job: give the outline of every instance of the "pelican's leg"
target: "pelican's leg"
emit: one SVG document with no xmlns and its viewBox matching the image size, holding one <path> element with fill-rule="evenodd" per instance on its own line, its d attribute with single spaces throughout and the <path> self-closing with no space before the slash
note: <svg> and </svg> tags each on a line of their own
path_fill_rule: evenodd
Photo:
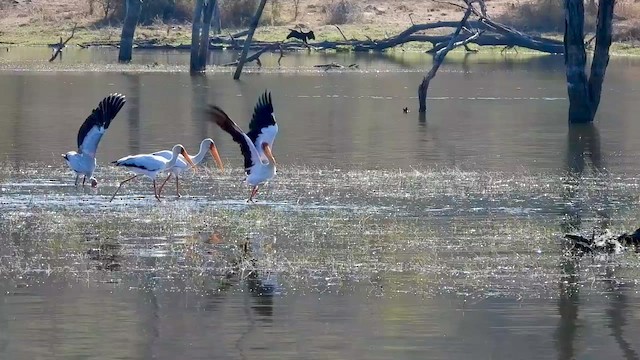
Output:
<svg viewBox="0 0 640 360">
<path fill-rule="evenodd" d="M 176 195 L 177 197 L 181 197 L 181 195 L 179 191 L 179 177 L 176 173 Z"/>
<path fill-rule="evenodd" d="M 79 178 L 79 174 L 76 175 L 76 176 L 74 185 L 77 186 L 78 186 Z"/>
<path fill-rule="evenodd" d="M 168 177 L 164 180 L 160 187 L 158 192 L 158 196 L 160 196 L 163 190 L 163 188 L 168 180 L 171 178 L 172 174 L 173 173 L 169 173 Z"/>
<path fill-rule="evenodd" d="M 83 180 L 82 185 L 84 188 L 86 180 L 86 175 L 83 175 Z"/>
<path fill-rule="evenodd" d="M 161 200 L 158 194 L 156 188 L 157 190 L 156 185 L 156 181 L 154 178 L 153 183 L 154 194 L 158 201 L 162 201 Z"/>
<path fill-rule="evenodd" d="M 123 181 L 122 181 L 117 189 L 114 193 L 109 201 L 110 202 L 112 201 L 124 183 L 125 183 L 138 177 L 138 175 L 134 175 L 134 176 Z"/>
</svg>

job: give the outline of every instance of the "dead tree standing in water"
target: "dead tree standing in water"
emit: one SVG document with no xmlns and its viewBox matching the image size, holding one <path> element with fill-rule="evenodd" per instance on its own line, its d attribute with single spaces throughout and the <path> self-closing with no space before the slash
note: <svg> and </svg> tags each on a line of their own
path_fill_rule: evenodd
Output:
<svg viewBox="0 0 640 360">
<path fill-rule="evenodd" d="M 217 5 L 217 0 L 197 0 L 194 10 L 194 17 L 192 31 L 190 71 L 192 73 L 205 71 L 206 68 L 209 50 L 209 36 L 212 19 Z"/>
<path fill-rule="evenodd" d="M 266 4 L 266 0 L 261 0 L 255 15 L 250 26 L 244 46 L 235 72 L 233 76 L 233 80 L 238 80 L 240 77 L 250 47 L 254 32 L 257 27 L 262 13 Z"/>
<path fill-rule="evenodd" d="M 119 62 L 130 62 L 132 58 L 132 52 L 135 29 L 141 12 L 142 0 L 126 0 L 126 13 L 123 25 L 118 59 Z"/>
<path fill-rule="evenodd" d="M 419 111 L 421 113 L 426 113 L 426 101 L 427 93 L 430 82 L 435 76 L 447 53 L 454 48 L 458 46 L 466 45 L 467 43 L 480 35 L 480 33 L 478 32 L 464 40 L 456 42 L 460 33 L 467 21 L 473 10 L 473 6 L 470 1 L 463 17 L 451 38 L 445 48 L 438 50 L 434 57 L 432 68 L 423 79 L 418 89 Z"/>
<path fill-rule="evenodd" d="M 595 47 L 590 74 L 588 78 L 585 69 L 587 59 L 586 54 L 584 36 L 584 5 L 583 0 L 564 0 L 565 20 L 564 47 L 566 73 L 569 101 L 569 123 L 588 123 L 593 121 L 601 98 L 602 85 L 609 60 L 609 50 L 612 40 L 612 23 L 615 0 L 599 0 L 598 5 L 598 10 L 595 41 Z"/>
</svg>

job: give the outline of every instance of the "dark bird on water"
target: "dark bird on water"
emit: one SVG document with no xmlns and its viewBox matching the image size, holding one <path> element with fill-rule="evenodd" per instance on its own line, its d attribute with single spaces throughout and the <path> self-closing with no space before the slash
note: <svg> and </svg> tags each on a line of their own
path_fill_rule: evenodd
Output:
<svg viewBox="0 0 640 360">
<path fill-rule="evenodd" d="M 403 109 L 403 113 L 405 113 L 405 114 L 409 112 L 408 107 L 404 107 Z"/>
<path fill-rule="evenodd" d="M 298 39 L 302 41 L 306 44 L 308 44 L 307 40 L 315 40 L 315 36 L 313 31 L 304 32 L 292 29 L 290 29 L 290 33 L 287 35 L 286 39 L 294 38 Z"/>
</svg>

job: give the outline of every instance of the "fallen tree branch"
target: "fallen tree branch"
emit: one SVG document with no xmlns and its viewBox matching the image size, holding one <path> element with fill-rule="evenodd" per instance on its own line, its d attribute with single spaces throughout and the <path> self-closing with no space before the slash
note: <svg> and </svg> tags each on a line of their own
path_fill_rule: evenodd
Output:
<svg viewBox="0 0 640 360">
<path fill-rule="evenodd" d="M 309 44 L 316 50 L 337 50 L 341 48 L 350 49 L 357 52 L 361 51 L 366 52 L 373 51 L 378 52 L 410 42 L 431 42 L 434 47 L 440 44 L 438 48 L 429 52 L 435 52 L 445 47 L 451 39 L 451 35 L 433 35 L 415 34 L 422 31 L 448 27 L 455 28 L 460 24 L 455 21 L 441 21 L 433 23 L 417 24 L 411 26 L 397 35 L 378 40 L 358 40 L 322 41 Z M 481 46 L 493 45 L 498 46 L 516 46 L 548 53 L 563 53 L 564 49 L 562 41 L 523 34 L 490 20 L 486 19 L 482 21 L 472 21 L 468 20 L 464 26 L 469 33 L 470 29 L 481 30 L 486 32 L 470 42 Z M 218 37 L 211 40 L 211 46 L 215 48 L 229 48 L 237 50 L 242 48 L 245 40 L 237 39 L 231 40 Z M 308 48 L 302 44 L 291 42 L 283 44 L 283 51 L 296 51 Z M 267 46 L 277 44 L 281 42 L 267 42 L 253 41 L 250 46 L 253 50 L 259 50 Z"/>
<path fill-rule="evenodd" d="M 54 52 L 49 61 L 50 62 L 54 61 L 62 51 L 62 49 L 67 46 L 66 45 L 73 37 L 77 28 L 77 24 L 74 24 L 74 26 L 71 32 L 71 34 L 63 43 L 62 37 L 60 37 L 60 40 L 58 44 L 53 45 L 54 51 Z M 62 57 L 59 58 L 62 59 Z"/>
</svg>

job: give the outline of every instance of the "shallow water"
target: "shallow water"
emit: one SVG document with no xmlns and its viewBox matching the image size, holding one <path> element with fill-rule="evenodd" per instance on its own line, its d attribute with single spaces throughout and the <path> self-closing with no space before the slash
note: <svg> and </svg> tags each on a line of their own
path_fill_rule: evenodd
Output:
<svg viewBox="0 0 640 360">
<path fill-rule="evenodd" d="M 359 358 L 366 359 L 479 358 L 638 359 L 638 258 L 633 252 L 577 259 L 566 256 L 562 235 L 567 232 L 590 233 L 595 227 L 620 232 L 636 229 L 638 216 L 637 158 L 640 153 L 634 111 L 640 60 L 612 58 L 597 125 L 567 129 L 562 57 L 452 56 L 431 85 L 427 119 L 400 109 L 416 107 L 415 88 L 428 59 L 408 53 L 387 58 L 375 55 L 288 55 L 277 68 L 277 55 L 264 57 L 265 70 L 251 69 L 236 83 L 226 70 L 192 78 L 183 71 L 189 57 L 180 52 L 142 53 L 130 70 L 110 64 L 114 50 L 71 50 L 59 64 L 44 63 L 48 49 L 14 49 L 0 63 L 0 114 L 0 291 L 0 359 L 72 358 L 194 358 Z M 279 163 L 278 177 L 259 192 L 257 204 L 247 205 L 238 148 L 226 135 L 205 122 L 204 105 L 217 102 L 245 129 L 258 94 L 266 88 L 272 89 L 280 131 L 274 150 Z M 203 169 L 183 177 L 181 199 L 174 198 L 174 183 L 168 183 L 162 204 L 153 199 L 149 180 L 130 183 L 110 204 L 109 197 L 126 174 L 107 163 L 130 153 L 156 151 L 182 142 L 192 153 L 205 136 L 214 137 L 228 170 L 221 174 L 208 158 Z M 59 154 L 73 149 L 77 129 L 92 108 L 108 92 L 123 92 L 129 100 L 99 145 L 98 190 L 76 188 Z M 361 64 L 358 70 L 319 72 L 313 64 L 331 62 Z M 214 62 L 232 61 L 233 53 L 213 53 Z M 86 60 L 99 65 L 85 69 Z"/>
</svg>

